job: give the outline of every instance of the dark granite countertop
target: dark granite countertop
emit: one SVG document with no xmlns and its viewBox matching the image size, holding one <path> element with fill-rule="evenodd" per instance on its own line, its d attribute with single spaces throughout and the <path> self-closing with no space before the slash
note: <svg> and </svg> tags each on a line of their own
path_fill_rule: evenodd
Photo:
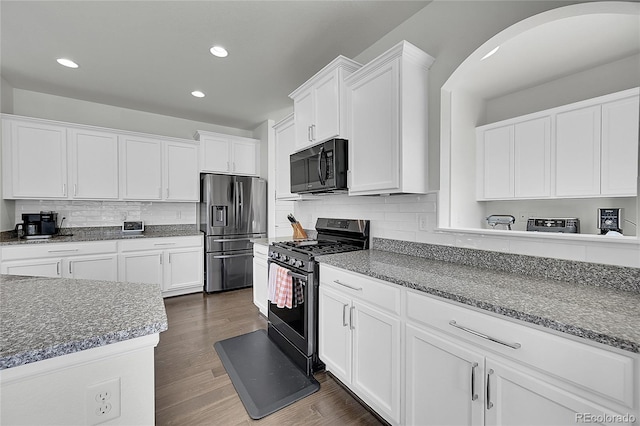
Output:
<svg viewBox="0 0 640 426">
<path fill-rule="evenodd" d="M 157 333 L 167 330 L 168 324 L 161 291 L 156 284 L 135 283 L 1 275 L 0 280 L 0 369 L 10 368 L 80 351 Z"/>
<path fill-rule="evenodd" d="M 48 239 L 32 239 L 30 240 L 17 238 L 13 231 L 7 231 L 0 234 L 0 245 L 20 245 L 37 244 L 60 243 L 69 243 L 93 241 L 120 240 L 143 238 L 155 238 L 203 235 L 203 234 L 196 225 L 152 225 L 145 227 L 145 231 L 139 234 L 123 233 L 121 227 L 112 226 L 106 227 L 65 228 L 60 234 Z"/>
<path fill-rule="evenodd" d="M 603 286 L 535 277 L 430 259 L 380 250 L 367 250 L 323 256 L 316 258 L 322 263 L 383 280 L 494 313 L 640 354 L 640 293 Z"/>
</svg>

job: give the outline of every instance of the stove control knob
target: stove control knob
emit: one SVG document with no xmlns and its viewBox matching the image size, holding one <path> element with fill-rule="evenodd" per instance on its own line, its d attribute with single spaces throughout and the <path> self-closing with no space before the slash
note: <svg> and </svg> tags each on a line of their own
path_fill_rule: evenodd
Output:
<svg viewBox="0 0 640 426">
<path fill-rule="evenodd" d="M 300 260 L 295 260 L 293 266 L 297 267 L 301 267 L 305 264 Z"/>
<path fill-rule="evenodd" d="M 281 256 L 281 258 L 283 262 L 287 262 L 289 260 L 289 256 L 283 255 L 285 256 Z"/>
</svg>

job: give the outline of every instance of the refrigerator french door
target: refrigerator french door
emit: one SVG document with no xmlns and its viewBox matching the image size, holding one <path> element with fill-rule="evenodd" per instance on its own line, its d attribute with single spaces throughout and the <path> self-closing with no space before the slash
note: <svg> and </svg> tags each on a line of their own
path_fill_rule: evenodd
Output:
<svg viewBox="0 0 640 426">
<path fill-rule="evenodd" d="M 204 291 L 210 293 L 252 286 L 253 278 L 253 268 L 252 264 L 253 246 L 250 240 L 265 237 L 267 224 L 266 191 L 266 183 L 264 179 L 240 176 L 211 174 L 201 174 L 200 214 L 200 230 L 205 233 L 205 278 Z"/>
</svg>

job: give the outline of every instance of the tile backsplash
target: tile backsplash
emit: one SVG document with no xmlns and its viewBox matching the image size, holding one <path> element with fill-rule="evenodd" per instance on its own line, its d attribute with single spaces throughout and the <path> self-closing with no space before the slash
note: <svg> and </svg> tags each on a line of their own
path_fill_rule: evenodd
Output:
<svg viewBox="0 0 640 426">
<path fill-rule="evenodd" d="M 15 204 L 15 215 L 16 221 L 20 222 L 22 213 L 36 213 L 42 211 L 53 211 L 58 212 L 58 223 L 65 217 L 63 227 L 120 226 L 124 220 L 143 220 L 146 225 L 191 224 L 196 224 L 196 215 L 197 203 L 176 203 L 132 201 L 78 201 L 56 200 L 17 200 Z"/>
</svg>

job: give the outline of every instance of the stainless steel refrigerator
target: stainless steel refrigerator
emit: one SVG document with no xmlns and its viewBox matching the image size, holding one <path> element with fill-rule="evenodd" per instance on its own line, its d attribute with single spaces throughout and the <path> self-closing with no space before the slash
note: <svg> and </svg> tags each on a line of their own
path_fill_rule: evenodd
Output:
<svg viewBox="0 0 640 426">
<path fill-rule="evenodd" d="M 267 226 L 267 206 L 266 183 L 264 179 L 241 176 L 210 174 L 201 174 L 200 212 L 200 230 L 205 233 L 205 278 L 204 291 L 209 293 L 252 286 L 253 278 L 253 244 L 250 239 L 266 238 Z"/>
</svg>

